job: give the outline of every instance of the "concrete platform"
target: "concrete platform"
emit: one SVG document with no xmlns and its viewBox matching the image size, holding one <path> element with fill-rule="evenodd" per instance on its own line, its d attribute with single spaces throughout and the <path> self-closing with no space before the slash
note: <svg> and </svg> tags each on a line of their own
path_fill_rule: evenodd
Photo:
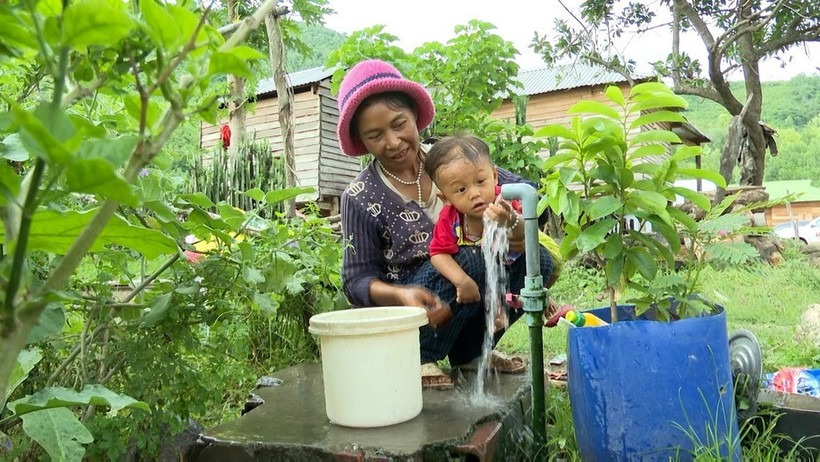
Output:
<svg viewBox="0 0 820 462">
<path fill-rule="evenodd" d="M 348 461 L 427 461 L 450 460 L 454 457 L 480 461 L 498 459 L 495 455 L 513 456 L 524 444 L 525 435 L 531 435 L 529 428 L 531 395 L 529 372 L 521 374 L 495 374 L 485 383 L 485 397 L 472 396 L 474 374 L 455 373 L 456 388 L 449 390 L 423 390 L 423 409 L 420 415 L 410 421 L 386 427 L 367 429 L 350 428 L 331 424 L 326 416 L 321 363 L 298 365 L 270 374 L 281 381 L 281 385 L 260 388 L 254 392 L 265 402 L 237 419 L 205 430 L 194 453 L 194 461 L 248 461 L 252 460 L 301 461 L 337 460 Z"/>
</svg>

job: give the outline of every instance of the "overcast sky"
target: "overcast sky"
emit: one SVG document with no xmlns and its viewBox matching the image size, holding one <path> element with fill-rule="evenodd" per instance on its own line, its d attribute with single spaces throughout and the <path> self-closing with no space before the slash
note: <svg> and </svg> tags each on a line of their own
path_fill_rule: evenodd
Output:
<svg viewBox="0 0 820 462">
<path fill-rule="evenodd" d="M 325 27 L 348 34 L 378 24 L 385 25 L 385 31 L 399 37 L 397 45 L 409 52 L 427 41 L 445 42 L 453 37 L 455 25 L 463 25 L 473 18 L 489 22 L 496 26 L 495 33 L 504 39 L 513 43 L 520 53 L 518 62 L 522 69 L 543 66 L 543 61 L 528 47 L 536 30 L 541 34 L 551 34 L 555 16 L 570 18 L 556 0 L 509 0 L 505 2 L 492 2 L 481 0 L 414 0 L 410 1 L 376 0 L 329 0 L 329 6 L 338 12 L 325 18 Z M 671 49 L 668 28 L 659 28 L 618 46 L 627 48 L 627 57 L 637 61 L 639 71 L 649 72 L 648 62 L 662 60 Z M 820 47 L 813 45 L 806 54 L 803 47 L 792 52 L 792 60 L 783 67 L 778 62 L 771 60 L 762 64 L 761 71 L 763 80 L 786 80 L 797 74 L 820 74 L 815 64 L 820 56 Z M 703 45 L 695 35 L 686 40 L 687 52 L 702 59 Z M 567 0 L 566 4 L 580 4 L 580 0 Z M 732 75 L 731 80 L 742 79 L 742 74 Z"/>
</svg>

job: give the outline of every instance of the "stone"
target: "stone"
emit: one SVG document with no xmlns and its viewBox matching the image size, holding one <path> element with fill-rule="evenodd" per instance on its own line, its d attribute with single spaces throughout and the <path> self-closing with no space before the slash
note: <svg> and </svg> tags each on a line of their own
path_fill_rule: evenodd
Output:
<svg viewBox="0 0 820 462">
<path fill-rule="evenodd" d="M 820 304 L 811 304 L 801 317 L 801 321 L 797 331 L 798 338 L 805 339 L 809 341 L 819 348 L 820 346 Z"/>
</svg>

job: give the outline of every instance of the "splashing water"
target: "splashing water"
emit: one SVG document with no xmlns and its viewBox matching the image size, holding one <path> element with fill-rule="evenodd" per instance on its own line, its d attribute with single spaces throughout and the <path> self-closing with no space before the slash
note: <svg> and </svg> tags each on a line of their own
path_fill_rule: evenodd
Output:
<svg viewBox="0 0 820 462">
<path fill-rule="evenodd" d="M 482 240 L 482 251 L 485 267 L 485 319 L 486 329 L 473 392 L 473 396 L 480 397 L 484 395 L 485 381 L 490 374 L 489 365 L 493 347 L 495 333 L 506 328 L 508 323 L 505 302 L 507 279 L 506 261 L 509 245 L 506 227 L 499 227 L 497 222 L 485 218 Z"/>
</svg>

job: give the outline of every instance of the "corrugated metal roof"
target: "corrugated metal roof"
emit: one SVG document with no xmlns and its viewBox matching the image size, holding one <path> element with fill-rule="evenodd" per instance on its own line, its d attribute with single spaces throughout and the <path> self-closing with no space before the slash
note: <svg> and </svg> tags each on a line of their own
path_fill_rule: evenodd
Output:
<svg viewBox="0 0 820 462">
<path fill-rule="evenodd" d="M 533 95 L 575 88 L 628 81 L 623 75 L 602 67 L 578 63 L 574 64 L 526 69 L 520 71 L 517 78 L 523 85 L 523 90 L 514 89 L 514 92 L 526 95 Z M 634 74 L 632 79 L 640 81 L 648 79 L 652 75 Z"/>
<path fill-rule="evenodd" d="M 325 69 L 322 67 L 318 67 L 295 72 L 288 73 L 288 79 L 291 88 L 297 88 L 318 82 L 333 75 L 337 68 Z M 267 78 L 259 81 L 257 87 L 257 96 L 273 96 L 276 92 L 275 84 L 273 78 Z"/>
</svg>

